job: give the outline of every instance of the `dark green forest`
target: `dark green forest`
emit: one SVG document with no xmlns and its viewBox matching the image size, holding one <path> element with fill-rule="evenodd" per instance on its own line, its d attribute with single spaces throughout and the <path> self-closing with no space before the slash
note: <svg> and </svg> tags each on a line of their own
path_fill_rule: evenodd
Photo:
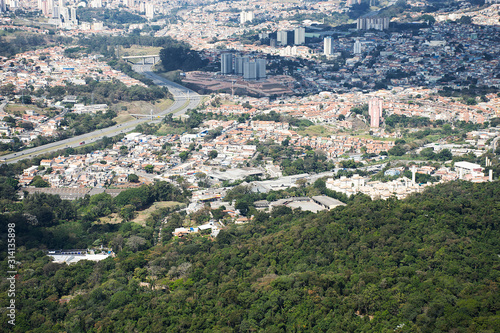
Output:
<svg viewBox="0 0 500 333">
<path fill-rule="evenodd" d="M 87 205 L 100 205 L 104 198 L 77 203 L 53 202 L 46 210 L 54 209 L 51 221 L 47 226 L 24 225 L 25 230 L 18 230 L 17 257 L 19 274 L 16 285 L 17 314 L 15 332 L 303 332 L 497 332 L 500 325 L 500 295 L 498 285 L 500 277 L 499 183 L 452 182 L 432 188 L 403 200 L 373 201 L 363 195 L 352 198 L 347 206 L 316 214 L 281 208 L 270 214 L 259 212 L 251 224 L 227 227 L 215 240 L 199 236 L 167 240 L 153 247 L 149 229 L 126 222 L 116 225 L 97 225 L 84 218 L 89 210 Z M 117 256 L 97 263 L 83 261 L 69 266 L 51 263 L 42 250 L 53 236 L 47 233 L 56 229 L 75 234 L 101 236 L 114 246 Z M 21 212 L 40 206 L 40 202 L 13 203 Z M 171 187 L 165 188 L 161 195 L 178 200 L 183 196 Z M 14 217 L 12 211 L 1 215 L 2 227 Z M 152 188 L 147 200 L 139 205 L 147 204 L 161 193 Z M 112 201 L 117 206 L 131 199 L 125 195 Z M 171 224 L 180 223 L 179 213 L 170 213 Z M 6 253 L 2 252 L 2 272 L 7 271 Z M 7 304 L 7 295 L 3 292 L 0 302 L 3 309 Z M 135 236 L 147 240 L 134 247 Z M 2 327 L 7 327 L 7 317 L 2 315 Z M 39 235 L 26 241 L 23 234 Z M 4 233 L 0 246 L 6 248 Z M 148 282 L 150 287 L 140 286 L 140 282 Z M 8 288 L 2 278 L 2 291 Z M 75 240 L 68 236 L 67 245 Z M 18 219 L 27 218 L 19 212 Z"/>
<path fill-rule="evenodd" d="M 181 69 L 179 70 L 188 71 L 198 70 L 208 64 L 208 59 L 202 59 L 200 55 L 197 51 L 193 50 L 188 46 L 183 44 L 178 45 L 174 45 L 168 46 L 162 49 L 159 54 L 162 64 L 163 68 L 165 72 Z"/>
</svg>

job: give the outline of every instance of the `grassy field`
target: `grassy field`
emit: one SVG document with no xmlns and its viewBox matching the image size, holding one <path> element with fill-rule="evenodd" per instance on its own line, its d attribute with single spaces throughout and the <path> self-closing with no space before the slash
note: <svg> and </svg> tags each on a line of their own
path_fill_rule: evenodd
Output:
<svg viewBox="0 0 500 333">
<path fill-rule="evenodd" d="M 397 139 L 393 138 L 384 138 L 376 137 L 366 134 L 363 134 L 359 135 L 355 135 L 355 137 L 363 138 L 369 140 L 386 141 L 394 141 Z"/>
<path fill-rule="evenodd" d="M 99 220 L 100 224 L 117 224 L 122 222 L 124 220 L 117 214 L 119 213 L 114 213 L 105 217 L 101 217 Z"/>
<path fill-rule="evenodd" d="M 5 112 L 12 115 L 19 116 L 23 115 L 28 110 L 32 110 L 36 112 L 41 115 L 47 116 L 48 117 L 52 117 L 60 113 L 62 111 L 61 110 L 53 108 L 40 108 L 33 104 L 18 104 L 8 103 L 4 108 Z"/>
<path fill-rule="evenodd" d="M 43 29 L 54 29 L 54 25 L 50 24 L 47 23 L 48 19 L 44 18 L 33 18 L 29 19 L 21 18 L 15 18 L 12 22 L 13 25 L 28 26 L 37 27 Z"/>
<path fill-rule="evenodd" d="M 120 50 L 120 55 L 123 56 L 133 56 L 154 55 L 159 55 L 159 53 L 162 48 L 160 47 L 154 47 L 144 46 L 134 45 L 133 47 L 127 48 L 121 47 Z M 138 63 L 142 60 L 140 59 L 129 59 L 127 60 L 133 63 Z"/>
<path fill-rule="evenodd" d="M 30 104 L 15 104 L 9 103 L 5 106 L 4 111 L 7 113 L 14 113 L 18 112 L 23 113 L 27 110 L 33 110 L 41 114 L 44 114 L 44 109 L 39 109 L 36 105 Z"/>
<path fill-rule="evenodd" d="M 158 102 L 153 104 L 153 103 L 143 101 L 125 102 L 119 103 L 111 107 L 118 115 L 113 119 L 118 123 L 122 123 L 133 119 L 132 114 L 150 114 L 152 108 L 154 114 L 155 114 L 166 109 L 172 105 L 173 101 L 169 99 L 163 99 Z M 126 110 L 123 109 L 126 108 Z"/>
<path fill-rule="evenodd" d="M 322 125 L 313 125 L 308 127 L 301 131 L 298 131 L 299 134 L 303 136 L 307 135 L 312 136 L 328 137 L 334 133 L 332 130 Z"/>
<path fill-rule="evenodd" d="M 137 212 L 136 217 L 131 222 L 137 223 L 145 227 L 146 220 L 150 217 L 151 213 L 161 208 L 166 208 L 178 206 L 183 207 L 186 205 L 183 203 L 171 201 L 164 201 L 160 202 L 156 202 L 150 207 L 144 210 Z M 99 219 L 101 224 L 114 224 L 121 223 L 123 220 L 118 213 L 114 213 L 110 215 Z"/>
<path fill-rule="evenodd" d="M 160 128 L 156 133 L 156 135 L 163 136 L 163 135 L 174 134 L 182 134 L 185 130 L 185 128 L 181 127 L 173 127 L 165 124 L 160 127 Z"/>
<path fill-rule="evenodd" d="M 121 124 L 132 120 L 134 119 L 134 117 L 127 113 L 122 113 L 113 119 L 117 124 Z"/>
<path fill-rule="evenodd" d="M 163 48 L 159 47 L 155 47 L 143 46 L 134 45 L 133 47 L 127 48 L 121 47 L 120 50 L 120 54 L 123 56 L 133 56 L 152 55 L 158 55 L 160 51 Z"/>
<path fill-rule="evenodd" d="M 143 226 L 145 226 L 146 220 L 150 217 L 151 213 L 159 209 L 164 208 L 169 208 L 178 206 L 183 207 L 186 205 L 183 203 L 171 201 L 163 201 L 161 202 L 157 202 L 155 203 L 150 207 L 142 211 L 139 211 L 137 215 L 132 221 L 133 222 L 137 223 Z"/>
</svg>

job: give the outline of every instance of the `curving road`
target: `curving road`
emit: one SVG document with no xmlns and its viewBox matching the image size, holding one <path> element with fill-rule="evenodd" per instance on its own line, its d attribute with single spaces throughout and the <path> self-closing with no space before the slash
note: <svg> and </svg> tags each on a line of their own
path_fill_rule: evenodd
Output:
<svg viewBox="0 0 500 333">
<path fill-rule="evenodd" d="M 37 156 L 53 151 L 71 147 L 77 147 L 81 145 L 91 143 L 100 140 L 105 136 L 112 137 L 122 133 L 126 133 L 134 129 L 138 124 L 156 121 L 160 118 L 170 113 L 177 115 L 184 114 L 187 110 L 196 108 L 200 103 L 202 96 L 191 90 L 155 74 L 151 70 L 152 64 L 146 64 L 144 65 L 134 65 L 133 69 L 138 72 L 153 80 L 156 85 L 167 87 L 170 92 L 174 95 L 174 103 L 168 108 L 158 113 L 153 115 L 153 120 L 145 118 L 132 120 L 121 124 L 109 127 L 78 136 L 37 147 L 6 155 L 0 156 L 1 163 L 14 163 L 20 160 Z"/>
</svg>

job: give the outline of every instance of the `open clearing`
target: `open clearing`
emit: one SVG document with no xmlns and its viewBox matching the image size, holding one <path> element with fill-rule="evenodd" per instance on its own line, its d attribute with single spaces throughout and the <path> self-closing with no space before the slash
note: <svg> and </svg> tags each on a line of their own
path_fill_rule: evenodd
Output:
<svg viewBox="0 0 500 333">
<path fill-rule="evenodd" d="M 123 56 L 133 56 L 152 55 L 158 55 L 160 51 L 162 48 L 161 47 L 141 46 L 137 45 L 133 45 L 133 47 L 129 48 L 120 47 L 120 54 Z"/>
<path fill-rule="evenodd" d="M 298 131 L 299 134 L 305 136 L 305 135 L 314 136 L 327 137 L 331 136 L 334 132 L 330 129 L 326 128 L 325 126 L 319 125 L 314 125 L 308 127 L 301 131 Z"/>
<path fill-rule="evenodd" d="M 148 208 L 144 210 L 136 212 L 137 216 L 131 221 L 139 224 L 142 226 L 146 226 L 146 221 L 154 211 L 163 208 L 176 207 L 174 206 L 184 207 L 185 205 L 184 203 L 172 201 L 160 201 L 162 202 L 157 202 Z M 118 213 L 114 213 L 110 215 L 99 219 L 101 224 L 114 224 L 121 223 L 123 220 Z"/>
<path fill-rule="evenodd" d="M 152 109 L 154 114 L 158 113 L 166 109 L 172 105 L 173 101 L 169 99 L 162 99 L 155 103 L 142 101 L 126 102 L 119 103 L 111 107 L 117 113 L 117 117 L 113 120 L 120 124 L 133 119 L 133 115 L 132 117 L 131 114 L 150 114 Z"/>
<path fill-rule="evenodd" d="M 172 201 L 160 201 L 162 202 L 157 202 L 155 203 L 150 207 L 144 210 L 137 212 L 137 216 L 131 221 L 140 224 L 141 226 L 145 226 L 146 221 L 149 216 L 155 211 L 162 208 L 169 208 L 177 206 L 184 207 L 185 205 L 184 203 Z"/>
</svg>

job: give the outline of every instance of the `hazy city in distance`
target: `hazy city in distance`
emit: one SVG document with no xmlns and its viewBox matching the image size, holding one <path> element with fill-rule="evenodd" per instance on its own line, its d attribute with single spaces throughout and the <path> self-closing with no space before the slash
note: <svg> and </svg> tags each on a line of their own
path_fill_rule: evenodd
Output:
<svg viewBox="0 0 500 333">
<path fill-rule="evenodd" d="M 0 0 L 0 238 L 2 273 L 1 327 L 14 332 L 497 332 L 500 327 L 498 287 L 500 263 L 498 181 L 500 174 L 500 4 L 499 0 L 307 0 L 276 1 L 160 0 Z"/>
</svg>

